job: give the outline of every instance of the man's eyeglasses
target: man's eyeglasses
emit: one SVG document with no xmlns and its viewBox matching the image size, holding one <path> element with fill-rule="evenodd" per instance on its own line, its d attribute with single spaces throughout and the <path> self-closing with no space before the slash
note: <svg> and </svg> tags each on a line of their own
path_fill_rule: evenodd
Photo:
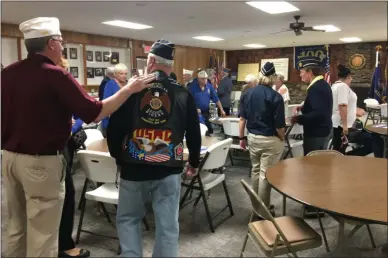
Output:
<svg viewBox="0 0 388 258">
<path fill-rule="evenodd" d="M 66 46 L 65 45 L 67 42 L 63 40 L 54 38 L 51 38 L 52 40 L 60 42 L 62 46 Z"/>
</svg>

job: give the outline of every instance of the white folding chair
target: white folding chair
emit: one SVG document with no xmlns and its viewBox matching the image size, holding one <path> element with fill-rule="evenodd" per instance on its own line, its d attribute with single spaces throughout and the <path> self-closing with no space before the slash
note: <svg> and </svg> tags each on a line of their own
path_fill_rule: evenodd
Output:
<svg viewBox="0 0 388 258">
<path fill-rule="evenodd" d="M 366 106 L 367 117 L 364 124 L 366 126 L 369 119 L 371 119 L 373 123 L 374 124 L 380 120 L 381 114 L 381 109 L 379 104 L 377 100 L 375 99 L 366 99 L 365 98 L 364 103 Z"/>
<path fill-rule="evenodd" d="M 383 122 L 384 119 L 386 121 L 388 118 L 388 104 L 386 103 L 382 104 L 380 106 L 380 123 Z"/>
<path fill-rule="evenodd" d="M 118 170 L 115 159 L 110 156 L 109 153 L 84 150 L 80 150 L 78 155 L 81 165 L 86 177 L 82 192 L 80 204 L 81 204 L 81 213 L 75 242 L 78 244 L 79 242 L 81 232 L 83 232 L 100 236 L 117 239 L 117 237 L 103 235 L 82 229 L 82 225 L 86 206 L 86 199 L 100 203 L 107 220 L 111 225 L 112 222 L 108 213 L 103 203 L 113 204 L 117 210 L 117 207 L 119 195 L 119 191 L 117 183 L 118 179 Z M 91 191 L 87 191 L 88 186 L 93 181 L 98 183 L 97 187 Z M 149 230 L 148 222 L 147 222 L 144 217 L 143 222 L 146 226 L 147 230 Z"/>
<path fill-rule="evenodd" d="M 291 104 L 293 105 L 288 105 L 287 109 L 288 109 L 286 117 L 292 117 L 294 113 L 296 110 L 296 108 L 300 106 L 300 104 Z"/>
<path fill-rule="evenodd" d="M 289 155 L 292 159 L 293 157 L 292 149 L 303 145 L 303 138 L 302 140 L 303 132 L 303 126 L 296 123 L 288 128 L 286 133 L 285 136 L 285 140 L 286 154 L 282 156 L 284 157 L 281 159 L 286 159 Z"/>
<path fill-rule="evenodd" d="M 205 136 L 207 131 L 208 131 L 208 130 L 207 126 L 201 123 L 200 122 L 200 126 L 201 136 Z"/>
<path fill-rule="evenodd" d="M 87 138 L 84 144 L 86 148 L 90 144 L 95 141 L 104 139 L 104 138 L 100 130 L 96 129 L 86 129 L 85 132 L 87 136 Z"/>
<path fill-rule="evenodd" d="M 202 197 L 204 204 L 207 218 L 211 232 L 215 232 L 213 221 L 219 214 L 227 208 L 229 208 L 230 214 L 232 217 L 234 214 L 232 205 L 227 188 L 225 180 L 225 176 L 222 172 L 222 168 L 224 167 L 232 141 L 232 139 L 226 139 L 209 147 L 205 156 L 201 162 L 198 169 L 198 174 L 193 177 L 189 179 L 185 178 L 185 174 L 183 176 L 185 180 L 182 182 L 182 186 L 187 188 L 180 202 L 180 210 L 189 204 L 194 201 L 194 206 L 196 206 Z M 208 203 L 206 196 L 205 191 L 209 190 L 215 187 L 222 183 L 226 197 L 227 201 L 227 205 L 219 212 L 212 218 L 209 210 Z M 200 192 L 197 198 L 185 204 L 185 202 L 191 190 L 196 190 Z M 220 174 L 211 173 L 210 170 L 220 170 L 221 172 Z"/>
</svg>

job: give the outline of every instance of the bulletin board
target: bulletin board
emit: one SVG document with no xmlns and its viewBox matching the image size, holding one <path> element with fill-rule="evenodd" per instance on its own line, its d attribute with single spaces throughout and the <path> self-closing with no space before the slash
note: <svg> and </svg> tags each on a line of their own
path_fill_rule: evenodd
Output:
<svg viewBox="0 0 388 258">
<path fill-rule="evenodd" d="M 17 38 L 13 38 L 3 37 L 1 39 L 1 64 L 5 67 L 13 63 L 18 61 L 18 55 Z"/>
<path fill-rule="evenodd" d="M 245 81 L 245 77 L 249 74 L 258 75 L 259 67 L 259 63 L 252 63 L 250 64 L 238 64 L 238 70 L 237 77 L 237 81 Z"/>
<path fill-rule="evenodd" d="M 128 76 L 130 76 L 131 66 L 130 49 L 122 48 L 115 48 L 99 46 L 86 45 L 85 53 L 87 77 L 87 85 L 99 85 L 105 76 L 106 70 L 109 67 L 114 66 L 119 63 L 125 64 L 128 68 L 129 71 Z"/>
</svg>

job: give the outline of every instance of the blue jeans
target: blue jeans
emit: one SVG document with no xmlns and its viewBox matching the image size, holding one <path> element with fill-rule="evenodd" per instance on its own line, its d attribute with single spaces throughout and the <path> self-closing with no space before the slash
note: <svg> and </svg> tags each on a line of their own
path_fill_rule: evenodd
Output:
<svg viewBox="0 0 388 258">
<path fill-rule="evenodd" d="M 145 203 L 151 195 L 153 211 L 155 216 L 156 236 L 153 252 L 153 257 L 178 257 L 178 252 L 179 224 L 178 220 L 181 179 L 179 174 L 169 176 L 160 180 L 140 181 L 129 181 L 121 179 L 119 193 L 119 199 L 116 224 L 121 248 L 121 257 L 143 257 L 142 246 L 142 231 L 141 222 L 146 213 L 145 208 Z"/>
</svg>

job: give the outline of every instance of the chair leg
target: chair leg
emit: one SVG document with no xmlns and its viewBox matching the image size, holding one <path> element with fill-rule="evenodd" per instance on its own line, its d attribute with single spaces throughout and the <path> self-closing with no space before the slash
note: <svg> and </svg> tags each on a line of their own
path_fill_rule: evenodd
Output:
<svg viewBox="0 0 388 258">
<path fill-rule="evenodd" d="M 201 194 L 204 204 L 207 218 L 209 226 L 210 229 L 213 234 L 215 231 L 212 220 L 210 213 L 210 212 L 207 201 L 205 192 L 202 187 L 201 190 Z"/>
<path fill-rule="evenodd" d="M 228 191 L 225 180 L 224 180 L 222 184 L 223 184 L 223 186 L 226 196 L 227 201 L 231 216 L 235 215 L 234 214 L 233 208 L 232 205 Z"/>
<path fill-rule="evenodd" d="M 88 179 L 85 179 L 84 185 L 82 190 L 80 199 L 78 207 L 78 210 L 81 210 L 82 204 L 82 200 L 83 202 L 84 198 L 87 188 L 88 183 Z"/>
<path fill-rule="evenodd" d="M 196 207 L 196 206 L 200 200 L 202 196 L 200 195 L 202 194 L 199 194 L 196 200 L 197 201 L 195 201 L 193 206 Z"/>
<path fill-rule="evenodd" d="M 368 232 L 371 242 L 373 248 L 376 248 L 376 245 L 374 240 L 373 235 L 370 228 L 370 225 L 366 224 L 368 225 L 366 225 Z"/>
<path fill-rule="evenodd" d="M 249 172 L 249 178 L 251 178 L 252 174 L 252 165 L 250 165 Z"/>
<path fill-rule="evenodd" d="M 243 254 L 245 250 L 247 242 L 249 235 L 248 236 L 249 232 L 248 231 L 244 239 L 242 249 L 240 255 L 240 257 L 243 257 Z"/>
<path fill-rule="evenodd" d="M 119 242 L 118 246 L 117 255 L 120 255 L 121 253 L 121 247 Z"/>
<path fill-rule="evenodd" d="M 286 197 L 287 196 L 283 195 L 283 216 L 286 216 Z"/>
<path fill-rule="evenodd" d="M 231 151 L 230 149 L 228 154 L 231 162 L 231 165 L 234 166 L 233 158 L 232 157 Z"/>
<path fill-rule="evenodd" d="M 317 216 L 318 218 L 322 233 L 323 237 L 327 252 L 330 252 L 330 250 L 327 240 L 325 232 L 323 226 L 320 215 L 318 209 L 316 209 Z"/>
<path fill-rule="evenodd" d="M 99 202 L 100 207 L 101 207 L 106 218 L 108 222 L 108 223 L 112 224 L 112 221 L 109 214 L 106 209 L 105 205 L 103 203 Z"/>
<path fill-rule="evenodd" d="M 77 233 L 76 237 L 75 244 L 79 244 L 80 235 L 81 233 L 83 220 L 86 206 L 86 199 L 83 198 L 82 200 L 81 211 Z"/>
</svg>

